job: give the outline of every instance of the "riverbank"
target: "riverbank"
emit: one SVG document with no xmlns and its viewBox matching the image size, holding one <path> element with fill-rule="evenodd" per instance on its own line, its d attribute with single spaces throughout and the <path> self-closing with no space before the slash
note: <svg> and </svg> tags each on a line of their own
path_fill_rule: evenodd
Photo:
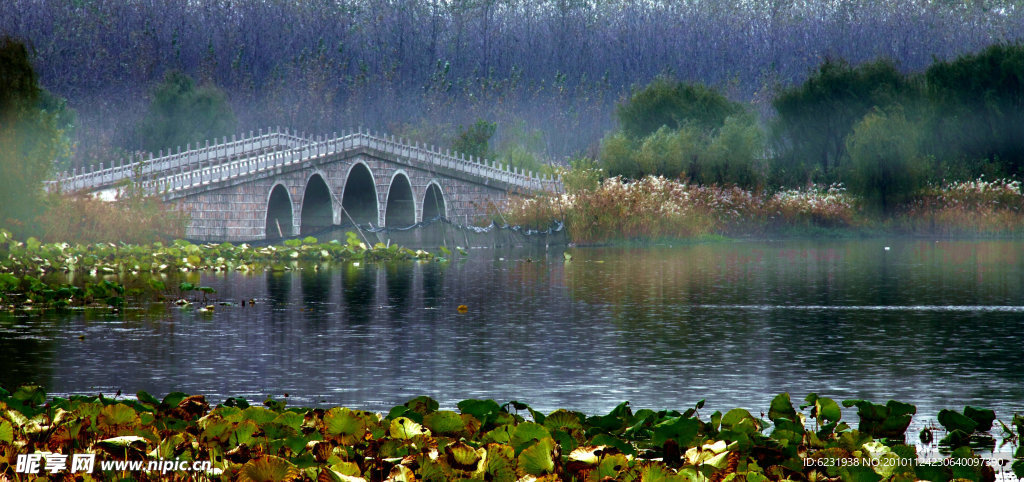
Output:
<svg viewBox="0 0 1024 482">
<path fill-rule="evenodd" d="M 85 470 L 71 465 L 74 457 L 94 460 L 91 473 L 95 480 L 115 480 L 126 476 L 142 480 L 446 480 L 461 478 L 498 481 L 530 480 L 812 480 L 837 477 L 843 480 L 995 480 L 997 471 L 1005 478 L 1024 476 L 1024 454 L 1009 455 L 1024 433 L 1024 418 L 1017 414 L 1009 424 L 995 418 L 995 412 L 969 407 L 939 412 L 940 427 L 925 428 L 917 439 L 906 432 L 917 407 L 893 400 L 882 405 L 863 400 L 837 401 L 811 394 L 797 407 L 786 393 L 777 396 L 759 417 L 739 407 L 726 412 L 702 413 L 703 401 L 684 411 L 636 409 L 624 402 L 605 415 L 592 415 L 561 409 L 543 415 L 524 403 L 472 399 L 459 402 L 454 410 L 442 409 L 434 399 L 419 396 L 382 414 L 341 407 L 322 408 L 287 407 L 287 399 L 267 398 L 260 407 L 236 396 L 214 406 L 202 396 L 173 392 L 160 399 L 141 391 L 134 397 L 76 396 L 49 399 L 40 387 L 23 386 L 11 393 L 0 388 L 0 447 L 6 447 L 0 474 L 13 479 L 30 473 L 81 473 Z M 940 456 L 925 458 L 922 454 L 938 442 Z M 856 409 L 859 425 L 842 418 Z M 172 471 L 144 470 L 149 463 Z M 31 453 L 38 455 L 36 466 L 29 465 Z M 137 462 L 137 466 L 115 464 L 120 461 Z"/>
<path fill-rule="evenodd" d="M 1006 180 L 958 182 L 922 190 L 908 202 L 889 214 L 874 214 L 864 210 L 862 201 L 838 184 L 774 192 L 750 191 L 735 187 L 693 185 L 658 177 L 649 176 L 633 183 L 618 178 L 609 178 L 592 188 L 576 190 L 566 194 L 512 199 L 501 215 L 508 224 L 536 227 L 548 226 L 557 221 L 564 221 L 571 241 L 577 244 L 599 244 L 611 242 L 704 239 L 717 237 L 869 237 L 873 236 L 1018 237 L 1024 234 L 1024 198 L 1019 181 Z"/>
</svg>

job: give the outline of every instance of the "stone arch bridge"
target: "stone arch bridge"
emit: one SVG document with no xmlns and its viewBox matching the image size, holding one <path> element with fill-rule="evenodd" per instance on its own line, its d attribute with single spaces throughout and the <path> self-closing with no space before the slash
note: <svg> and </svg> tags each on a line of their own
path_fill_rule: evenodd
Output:
<svg viewBox="0 0 1024 482">
<path fill-rule="evenodd" d="M 51 184 L 67 191 L 89 191 L 104 199 L 112 199 L 128 182 L 139 182 L 146 191 L 160 194 L 166 202 L 177 203 L 190 217 L 185 236 L 196 240 L 240 242 L 308 234 L 345 222 L 382 227 L 404 227 L 440 216 L 465 225 L 507 199 L 510 194 L 531 195 L 539 191 L 556 192 L 562 189 L 561 180 L 499 165 L 491 161 L 455 154 L 433 147 L 360 130 L 333 136 L 312 138 L 276 129 L 195 147 L 189 146 L 172 154 L 148 155 L 148 159 L 123 162 L 118 165 L 60 174 Z"/>
</svg>

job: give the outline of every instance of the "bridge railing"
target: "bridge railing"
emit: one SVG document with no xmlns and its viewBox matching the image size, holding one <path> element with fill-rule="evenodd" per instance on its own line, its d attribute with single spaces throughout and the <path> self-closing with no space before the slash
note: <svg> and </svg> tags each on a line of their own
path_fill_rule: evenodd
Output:
<svg viewBox="0 0 1024 482">
<path fill-rule="evenodd" d="M 348 154 L 358 149 L 370 149 L 396 156 L 412 165 L 429 171 L 439 167 L 456 171 L 486 180 L 494 181 L 526 191 L 559 191 L 562 185 L 560 179 L 550 176 L 540 175 L 490 161 L 469 159 L 442 151 L 438 148 L 367 133 L 360 130 L 326 139 L 315 139 L 287 150 L 269 152 L 194 169 L 185 170 L 143 182 L 144 186 L 152 193 L 169 193 L 256 174 L 260 172 L 305 162 L 310 160 Z"/>
<path fill-rule="evenodd" d="M 366 139 L 369 147 L 413 160 L 421 164 L 431 165 L 459 171 L 472 175 L 494 180 L 529 191 L 559 191 L 562 186 L 560 179 L 517 168 L 512 166 L 470 156 L 468 160 L 464 154 L 453 154 L 448 151 L 443 152 L 438 148 L 396 139 L 392 137 L 359 133 L 358 135 Z"/>
<path fill-rule="evenodd" d="M 237 157 L 270 149 L 292 149 L 310 142 L 304 138 L 279 127 L 265 131 L 250 131 L 248 135 L 242 134 L 240 138 L 233 136 L 230 142 L 225 136 L 219 144 L 215 138 L 213 146 L 208 139 L 204 146 L 193 149 L 190 144 L 182 153 L 180 146 L 177 153 L 165 155 L 161 152 L 155 158 L 151 152 L 148 159 L 135 161 L 121 161 L 120 165 L 107 167 L 102 163 L 80 173 L 76 170 L 59 173 L 55 179 L 46 183 L 48 190 L 59 184 L 63 190 L 72 192 L 84 189 L 94 189 L 111 186 L 125 179 L 161 177 L 167 173 L 205 168 L 228 162 Z"/>
<path fill-rule="evenodd" d="M 105 168 L 82 174 L 63 175 L 48 184 L 59 183 L 65 191 L 111 187 L 123 179 L 134 179 L 140 182 L 147 191 L 155 193 L 169 193 L 253 174 L 318 158 L 347 154 L 359 149 L 371 149 L 391 155 L 418 168 L 430 171 L 441 168 L 466 174 L 486 182 L 500 182 L 509 187 L 529 191 L 560 191 L 562 186 L 560 178 L 526 171 L 508 165 L 442 150 L 436 147 L 360 130 L 326 138 L 311 138 L 276 129 L 268 132 L 252 133 L 247 137 L 167 156 Z"/>
</svg>

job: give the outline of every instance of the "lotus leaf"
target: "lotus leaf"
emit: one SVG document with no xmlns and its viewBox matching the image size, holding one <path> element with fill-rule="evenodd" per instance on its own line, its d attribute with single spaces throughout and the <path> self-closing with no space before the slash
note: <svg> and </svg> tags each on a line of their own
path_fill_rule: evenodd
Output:
<svg viewBox="0 0 1024 482">
<path fill-rule="evenodd" d="M 430 431 L 409 418 L 405 417 L 399 417 L 391 421 L 389 430 L 390 436 L 399 439 L 410 439 L 416 436 L 424 435 L 428 436 L 430 435 Z"/>
<path fill-rule="evenodd" d="M 857 406 L 860 420 L 859 430 L 875 437 L 890 438 L 902 438 L 912 419 L 912 415 L 916 413 L 915 406 L 891 400 L 885 405 L 879 405 L 863 400 L 844 400 L 843 405 L 847 407 Z"/>
<path fill-rule="evenodd" d="M 627 456 L 622 454 L 609 454 L 601 457 L 597 469 L 597 474 L 598 480 L 607 477 L 617 478 L 631 467 L 631 463 Z"/>
<path fill-rule="evenodd" d="M 970 434 L 976 429 L 978 425 L 976 421 L 962 414 L 949 410 L 943 410 L 938 413 L 938 420 L 941 425 L 949 431 L 959 430 L 965 433 Z"/>
<path fill-rule="evenodd" d="M 458 413 L 451 411 L 436 411 L 425 415 L 423 421 L 423 425 L 430 429 L 432 433 L 443 435 L 451 435 L 456 436 L 465 432 L 467 427 L 466 422 Z"/>
<path fill-rule="evenodd" d="M 607 445 L 612 447 L 625 454 L 634 455 L 636 454 L 636 450 L 633 445 L 619 438 L 606 434 L 597 434 L 589 440 L 589 445 Z"/>
<path fill-rule="evenodd" d="M 284 459 L 269 455 L 264 455 L 255 458 L 244 464 L 238 474 L 238 480 L 244 482 L 263 482 L 286 481 L 292 480 L 301 476 L 301 472 L 296 466 Z"/>
<path fill-rule="evenodd" d="M 977 423 L 976 431 L 986 432 L 990 430 L 995 419 L 995 414 L 993 410 L 983 409 L 970 406 L 966 406 L 964 410 L 964 415 Z"/>
<path fill-rule="evenodd" d="M 420 396 L 406 402 L 405 406 L 414 412 L 424 415 L 438 410 L 439 406 L 438 402 L 430 397 Z"/>
<path fill-rule="evenodd" d="M 11 397 L 16 400 L 20 401 L 29 406 L 37 406 L 45 403 L 46 397 L 45 391 L 40 386 L 34 385 L 26 385 L 18 388 Z"/>
<path fill-rule="evenodd" d="M 483 441 L 485 443 L 507 444 L 511 441 L 515 426 L 510 424 L 504 424 L 484 434 Z"/>
<path fill-rule="evenodd" d="M 148 441 L 145 438 L 137 436 L 119 436 L 98 441 L 95 445 L 113 455 L 125 457 L 130 453 L 144 453 Z"/>
<path fill-rule="evenodd" d="M 274 423 L 286 426 L 296 430 L 300 429 L 304 421 L 304 415 L 294 412 L 284 412 L 277 415 L 273 420 Z"/>
<path fill-rule="evenodd" d="M 257 433 L 260 430 L 256 423 L 251 420 L 244 420 L 244 421 L 233 424 L 230 429 L 231 435 L 229 441 L 236 445 L 246 444 L 251 445 L 253 441 L 253 435 Z"/>
<path fill-rule="evenodd" d="M 516 428 L 511 432 L 511 438 L 509 442 L 518 454 L 527 446 L 542 439 L 551 437 L 550 431 L 540 424 L 533 422 L 524 422 L 514 427 Z"/>
<path fill-rule="evenodd" d="M 720 469 L 724 468 L 727 463 L 728 454 L 727 445 L 725 441 L 720 440 L 713 443 L 707 443 L 699 447 L 693 447 L 687 450 L 684 455 L 688 464 L 696 466 L 707 465 Z"/>
<path fill-rule="evenodd" d="M 678 474 L 667 467 L 657 464 L 644 465 L 640 472 L 640 482 L 679 482 L 693 480 L 703 480 L 701 479 L 692 479 L 683 474 Z"/>
<path fill-rule="evenodd" d="M 277 418 L 281 414 L 265 409 L 266 408 L 252 406 L 244 409 L 241 413 L 243 420 L 251 420 L 258 424 L 269 422 Z"/>
<path fill-rule="evenodd" d="M 0 420 L 0 442 L 12 443 L 14 441 L 13 430 L 13 425 L 6 420 Z"/>
<path fill-rule="evenodd" d="M 561 409 L 553 412 L 545 417 L 543 425 L 550 430 L 563 430 L 570 433 L 577 431 L 582 431 L 583 427 L 580 419 L 586 419 L 581 414 Z"/>
<path fill-rule="evenodd" d="M 120 404 L 106 406 L 101 409 L 98 416 L 98 421 L 101 425 L 114 426 L 136 425 L 140 423 L 138 415 L 135 410 L 127 405 L 118 403 Z"/>
<path fill-rule="evenodd" d="M 334 407 L 324 414 L 324 421 L 325 435 L 329 437 L 338 438 L 341 443 L 348 444 L 353 444 L 363 439 L 368 427 L 367 418 L 362 412 L 350 410 L 346 408 L 340 408 Z M 395 420 L 404 419 L 401 417 Z"/>
<path fill-rule="evenodd" d="M 667 419 L 657 424 L 654 428 L 653 444 L 661 446 L 668 440 L 674 440 L 681 446 L 687 446 L 698 434 L 701 426 L 701 422 L 695 418 L 689 418 L 680 416 Z"/>
<path fill-rule="evenodd" d="M 495 418 L 502 411 L 498 403 L 493 400 L 482 400 L 468 399 L 459 402 L 457 406 L 462 413 L 471 415 L 481 421 L 485 430 L 489 425 Z"/>
<path fill-rule="evenodd" d="M 518 465 L 517 474 L 522 477 L 527 475 L 540 476 L 554 473 L 556 455 L 553 450 L 558 446 L 553 439 L 549 437 L 544 437 L 532 445 L 526 448 L 518 455 L 517 460 Z"/>
<path fill-rule="evenodd" d="M 792 422 L 798 420 L 796 411 L 794 409 L 788 393 L 783 393 L 778 395 L 772 400 L 768 414 L 770 420 L 777 423 L 779 419 L 784 419 Z"/>
</svg>

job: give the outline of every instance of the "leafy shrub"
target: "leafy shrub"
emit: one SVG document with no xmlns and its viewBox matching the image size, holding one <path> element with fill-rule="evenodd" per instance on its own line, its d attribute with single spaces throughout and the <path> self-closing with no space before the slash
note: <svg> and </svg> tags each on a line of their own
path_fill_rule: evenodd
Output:
<svg viewBox="0 0 1024 482">
<path fill-rule="evenodd" d="M 143 148 L 153 152 L 180 147 L 184 149 L 187 145 L 235 133 L 237 121 L 224 92 L 212 85 L 197 87 L 191 77 L 177 70 L 171 70 L 166 73 L 163 82 L 156 87 L 149 110 L 140 128 L 141 143 Z"/>
<path fill-rule="evenodd" d="M 920 129 L 908 121 L 900 111 L 885 113 L 876 109 L 864 117 L 854 128 L 846 143 L 850 159 L 850 167 L 847 175 L 852 192 L 861 196 L 867 204 L 884 212 L 890 212 L 898 205 L 908 200 L 913 193 L 921 187 L 924 169 L 919 154 Z"/>
</svg>

